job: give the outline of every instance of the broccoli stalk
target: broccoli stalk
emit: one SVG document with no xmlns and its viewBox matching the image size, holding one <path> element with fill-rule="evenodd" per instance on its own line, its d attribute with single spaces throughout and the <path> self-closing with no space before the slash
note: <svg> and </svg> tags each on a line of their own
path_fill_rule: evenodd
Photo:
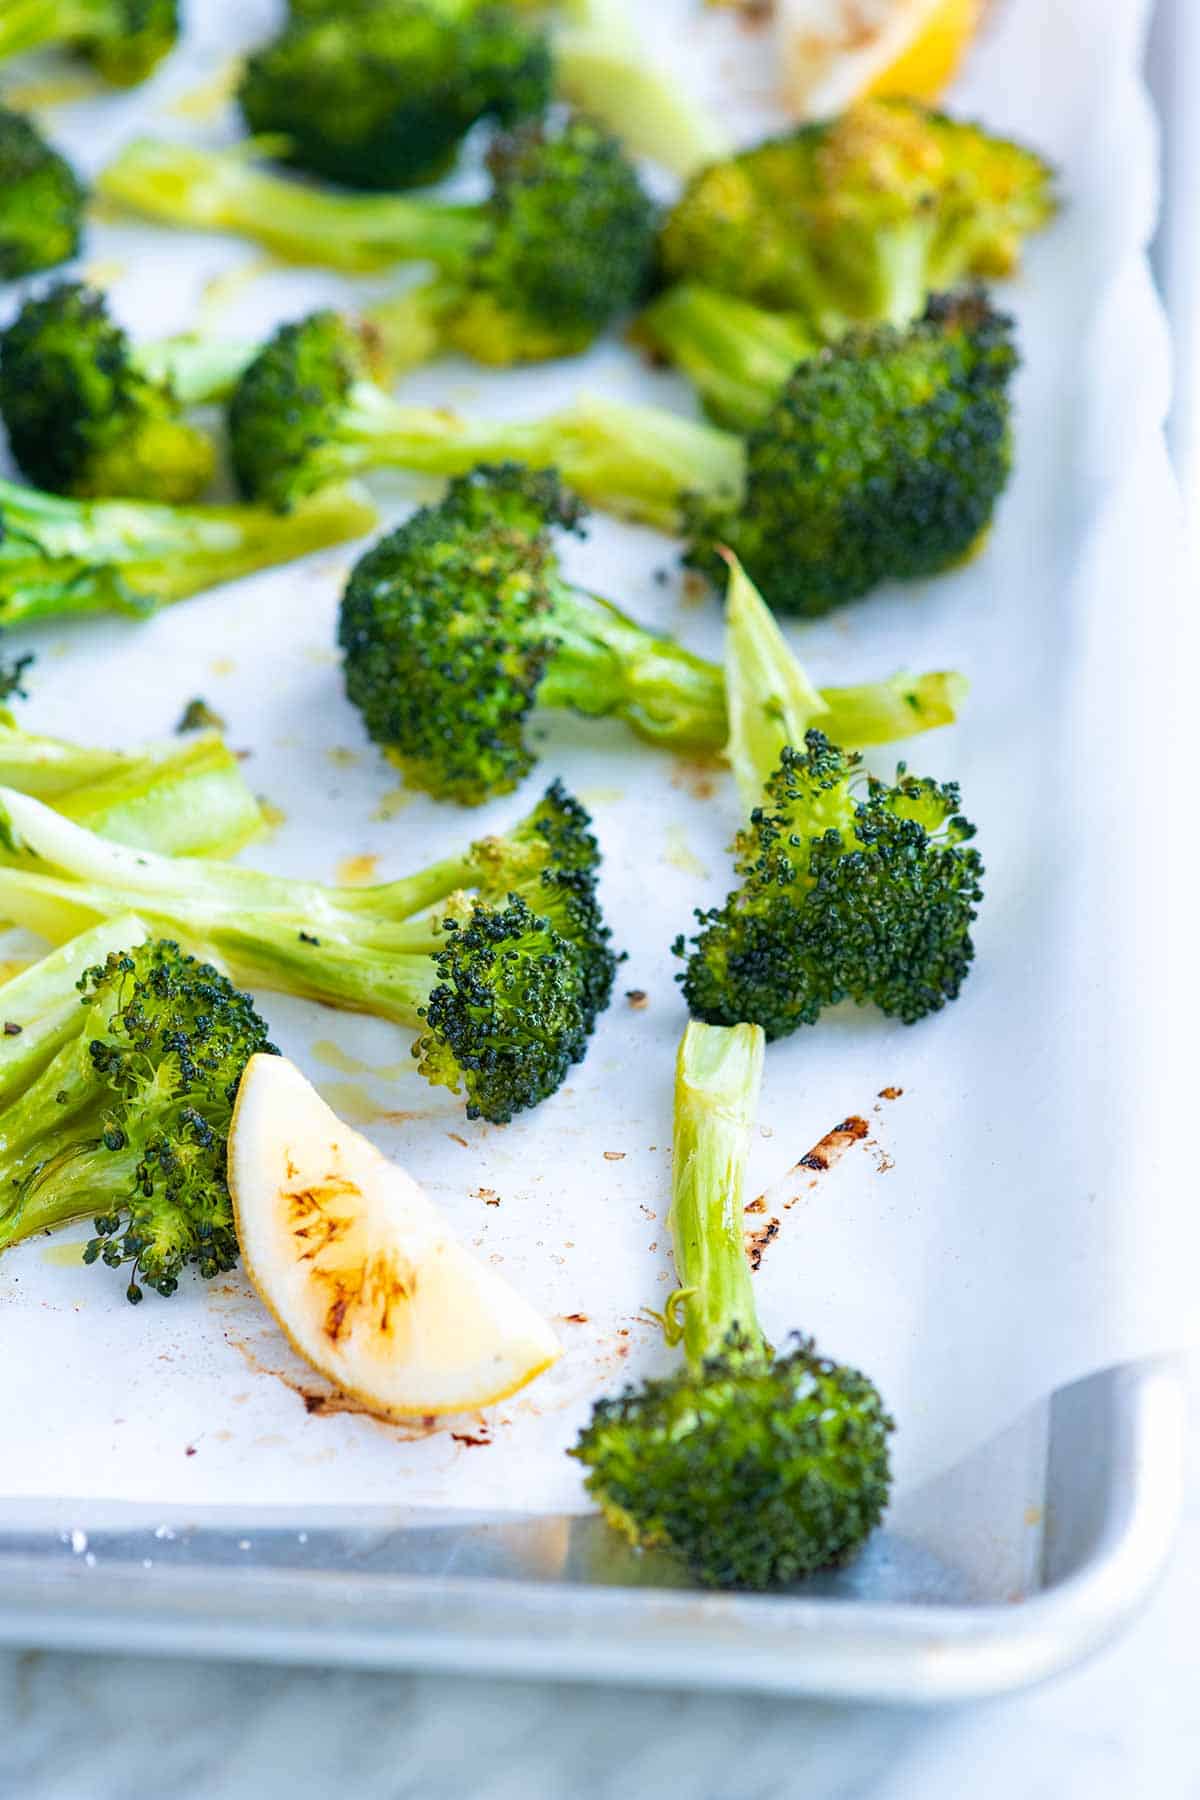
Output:
<svg viewBox="0 0 1200 1800">
<path fill-rule="evenodd" d="M 710 418 L 734 431 L 747 432 L 762 423 L 785 388 L 796 366 L 818 352 L 822 343 L 800 316 L 767 310 L 694 282 L 682 282 L 666 290 L 638 318 L 634 332 L 636 340 L 680 369 L 693 382 Z"/>
<path fill-rule="evenodd" d="M 368 552 L 355 569 L 343 599 L 339 629 L 348 694 L 361 711 L 368 731 L 413 784 L 440 798 L 473 805 L 513 788 L 534 764 L 526 727 L 534 705 L 620 719 L 648 743 L 679 750 L 721 750 L 731 730 L 722 670 L 626 616 L 613 603 L 571 585 L 561 575 L 552 539 L 553 528 L 581 529 L 582 509 L 552 475 L 509 466 L 481 469 L 452 483 L 442 504 L 422 510 Z M 803 682 L 810 698 L 809 714 L 854 743 L 889 741 L 954 720 L 964 684 L 953 674 L 904 675 L 864 687 L 812 689 L 759 601 L 757 624 L 746 602 L 731 608 L 731 630 L 757 647 L 752 677 L 760 711 L 778 713 L 776 692 L 790 682 Z"/>
<path fill-rule="evenodd" d="M 13 281 L 69 261 L 80 248 L 88 192 L 64 157 L 54 150 L 30 121 L 0 104 L 0 281 Z"/>
<path fill-rule="evenodd" d="M 7 0 L 0 18 L 0 60 L 37 49 L 61 46 L 87 58 L 109 82 L 125 87 L 140 84 L 174 47 L 179 35 L 178 0 Z"/>
<path fill-rule="evenodd" d="M 217 861 L 172 859 L 108 842 L 26 796 L 0 788 L 5 849 L 0 860 L 0 914 L 58 943 L 89 924 L 130 910 L 228 968 L 236 980 L 391 1019 L 419 1033 L 413 1052 L 427 1081 L 466 1093 L 468 1114 L 500 1123 L 554 1093 L 584 1052 L 598 1013 L 608 1004 L 615 964 L 594 892 L 598 851 L 585 810 L 555 785 L 529 818 L 503 839 L 487 839 L 404 880 L 350 891 L 295 881 Z"/>
<path fill-rule="evenodd" d="M 247 786 L 239 761 L 216 731 L 198 732 L 182 744 L 175 741 L 150 746 L 134 753 L 93 748 L 22 731 L 6 710 L 0 708 L 0 784 L 45 801 L 64 816 L 116 842 L 169 855 L 231 856 L 264 831 L 263 811 Z"/>
<path fill-rule="evenodd" d="M 712 165 L 695 176 L 665 222 L 661 246 L 665 273 L 672 279 L 692 280 L 773 309 L 798 312 L 821 334 L 833 337 L 854 323 L 904 326 L 920 315 L 929 297 L 970 279 L 988 279 L 1013 272 L 1024 237 L 1047 224 L 1055 211 L 1052 172 L 1035 153 L 905 100 L 866 100 L 835 119 L 813 124 Z"/>
<path fill-rule="evenodd" d="M 92 929 L 6 986 L 4 1007 L 15 1009 L 0 1059 L 0 1249 L 75 1219 L 93 1217 L 97 1235 L 86 1248 L 84 1262 L 131 1266 L 127 1298 L 140 1301 L 143 1282 L 169 1297 L 190 1264 L 208 1279 L 236 1265 L 238 1248 L 226 1178 L 226 1145 L 238 1083 L 251 1055 L 275 1052 L 252 1001 L 213 968 L 197 962 L 168 940 L 149 941 L 139 920 L 126 918 Z"/>
<path fill-rule="evenodd" d="M 0 619 L 4 625 L 106 612 L 144 615 L 202 590 L 367 533 L 376 522 L 373 509 L 347 491 L 326 490 L 287 518 L 252 507 L 223 506 L 180 508 L 117 500 L 73 501 L 0 480 Z"/>
<path fill-rule="evenodd" d="M 781 1356 L 771 1352 L 758 1321 L 744 1242 L 743 1186 L 749 1134 L 754 1123 L 763 1059 L 763 1032 L 751 1024 L 722 1029 L 692 1022 L 683 1036 L 676 1065 L 671 1230 L 679 1286 L 666 1308 L 667 1341 L 683 1343 L 687 1363 L 678 1373 L 600 1400 L 572 1452 L 589 1471 L 585 1483 L 611 1524 L 637 1546 L 664 1549 L 704 1586 L 761 1590 L 791 1582 L 853 1555 L 884 1516 L 890 1489 L 889 1433 L 895 1428 L 876 1389 L 859 1371 L 825 1360 L 806 1339 Z"/>
<path fill-rule="evenodd" d="M 164 222 L 245 234 L 288 260 L 362 271 L 409 261 L 432 262 L 439 272 L 431 282 L 368 314 L 386 357 L 400 369 L 444 347 L 455 348 L 484 362 L 502 365 L 576 353 L 640 298 L 654 253 L 656 211 L 617 142 L 588 120 L 570 119 L 558 127 L 527 127 L 496 139 L 488 156 L 494 190 L 482 204 L 456 204 L 395 195 L 339 195 L 306 188 L 262 168 L 263 141 L 218 152 L 143 141 L 125 150 L 100 178 L 99 189 L 110 200 Z"/>
</svg>

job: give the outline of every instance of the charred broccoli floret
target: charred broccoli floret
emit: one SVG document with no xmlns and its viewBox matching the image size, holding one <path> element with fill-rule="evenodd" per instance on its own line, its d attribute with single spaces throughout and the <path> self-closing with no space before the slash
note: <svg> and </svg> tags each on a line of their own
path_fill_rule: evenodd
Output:
<svg viewBox="0 0 1200 1800">
<path fill-rule="evenodd" d="M 238 1247 L 226 1177 L 227 1141 L 238 1083 L 251 1055 L 276 1052 L 253 1002 L 213 968 L 197 961 L 167 939 L 146 939 L 136 920 L 96 928 L 17 977 L 5 991 L 7 1031 L 0 1065 L 0 1249 L 63 1223 L 93 1216 L 97 1236 L 87 1245 L 83 1261 L 129 1270 L 128 1300 L 139 1301 L 145 1285 L 169 1298 L 190 1265 L 208 1280 L 236 1265 Z M 32 1063 L 47 1058 L 35 1075 Z"/>
<path fill-rule="evenodd" d="M 501 1123 L 552 1094 L 584 1053 L 597 1016 L 610 997 L 614 959 L 594 890 L 599 853 L 585 811 L 557 786 L 550 789 L 533 815 L 505 839 L 490 838 L 401 881 L 357 889 L 329 888 L 214 861 L 168 858 L 108 842 L 12 789 L 0 789 L 0 905 L 4 916 L 60 942 L 89 917 L 98 920 L 131 911 L 230 969 L 234 979 L 397 1021 L 418 1033 L 413 1053 L 426 1080 L 466 1094 L 468 1115 Z"/>
<path fill-rule="evenodd" d="M 810 125 L 708 167 L 694 178 L 664 224 L 661 247 L 665 272 L 674 279 L 691 279 L 771 308 L 799 311 L 825 334 L 835 335 L 851 323 L 906 324 L 921 313 L 928 297 L 972 278 L 987 279 L 1008 274 L 1016 267 L 1024 237 L 1048 223 L 1055 210 L 1052 172 L 1036 153 L 906 100 L 866 100 L 831 121 Z"/>
<path fill-rule="evenodd" d="M 611 1525 L 639 1547 L 665 1550 L 704 1586 L 764 1590 L 845 1561 L 858 1550 L 885 1513 L 890 1489 L 889 1436 L 894 1427 L 877 1390 L 863 1373 L 820 1357 L 811 1341 L 797 1338 L 789 1350 L 776 1354 L 766 1343 L 758 1320 L 743 1239 L 743 1175 L 761 1078 L 764 1034 L 752 1024 L 722 1029 L 692 1022 L 681 1043 L 676 1072 L 671 1228 L 679 1287 L 667 1308 L 668 1338 L 685 1346 L 686 1363 L 678 1373 L 598 1402 L 572 1453 L 587 1468 L 586 1484 Z"/>
<path fill-rule="evenodd" d="M 940 573 L 967 557 L 986 528 L 1009 477 L 1012 456 L 1009 385 L 1017 363 L 1010 319 L 993 311 L 982 294 L 933 299 L 923 319 L 900 334 L 888 326 L 854 334 L 797 366 L 778 401 L 747 439 L 744 493 L 735 508 L 703 497 L 689 505 L 689 563 L 719 579 L 721 546 L 732 548 L 777 611 L 815 617 L 889 579 L 913 579 Z"/>
<path fill-rule="evenodd" d="M 673 948 L 687 965 L 679 977 L 692 1016 L 717 1024 L 756 1022 L 772 1040 L 814 1023 L 825 1008 L 849 999 L 912 1024 L 957 997 L 974 955 L 970 929 L 981 896 L 982 861 L 970 842 L 975 829 L 961 814 L 958 787 L 909 776 L 901 763 L 893 785 L 864 774 L 857 754 L 847 754 L 814 728 L 806 733 L 803 748 L 787 746 L 735 846 L 739 885 L 720 908 L 698 913 L 699 932 L 689 945 L 681 935 Z"/>
<path fill-rule="evenodd" d="M 535 764 L 527 729 L 535 705 L 619 718 L 648 743 L 678 749 L 720 750 L 729 728 L 722 670 L 628 617 L 611 603 L 566 582 L 551 538 L 555 527 L 580 532 L 583 510 L 552 474 L 511 465 L 478 470 L 453 482 L 442 504 L 423 509 L 369 551 L 356 567 L 343 598 L 339 629 L 347 690 L 370 734 L 411 783 L 441 799 L 474 805 L 513 788 Z M 855 688 L 813 690 L 812 712 L 855 744 L 889 741 L 954 719 L 960 684 L 953 675 L 933 674 Z M 762 704 L 772 704 L 772 677 L 762 668 Z M 789 654 L 780 639 L 775 662 L 785 666 Z"/>
<path fill-rule="evenodd" d="M 286 160 L 305 170 L 360 189 L 399 189 L 438 178 L 451 166 L 463 136 L 483 117 L 506 124 L 543 113 L 550 97 L 551 56 L 544 34 L 502 6 L 486 0 L 376 0 L 376 4 L 291 18 L 281 35 L 249 58 L 239 92 L 241 108 L 252 133 L 284 135 Z"/>
<path fill-rule="evenodd" d="M 89 60 L 107 81 L 122 86 L 134 86 L 145 80 L 164 57 L 175 47 L 180 31 L 178 0 L 7 0 L 0 18 L 0 60 L 36 49 L 62 47 Z"/>
<path fill-rule="evenodd" d="M 28 302 L 0 338 L 0 409 L 13 455 L 28 480 L 51 492 L 79 497 L 117 496 L 179 504 L 194 499 L 210 484 L 216 454 L 210 438 L 184 420 L 170 389 L 149 379 L 136 365 L 126 333 L 111 320 L 103 293 L 69 281 Z"/>
<path fill-rule="evenodd" d="M 0 280 L 11 281 L 67 262 L 79 251 L 88 193 L 66 159 L 49 145 L 31 122 L 0 104 Z"/>
<path fill-rule="evenodd" d="M 421 361 L 448 346 L 484 362 L 503 365 L 578 352 L 640 296 L 654 252 L 655 210 L 618 142 L 588 120 L 573 118 L 556 127 L 527 126 L 497 140 L 490 151 L 493 193 L 480 204 L 456 204 L 396 195 L 337 195 L 307 188 L 260 167 L 246 150 L 210 151 L 145 142 L 129 147 L 100 178 L 100 191 L 109 199 L 167 223 L 241 232 L 289 259 L 362 271 L 408 261 L 432 261 L 440 272 L 434 279 L 372 310 L 369 316 L 382 354 L 397 369 Z"/>
<path fill-rule="evenodd" d="M 367 533 L 376 521 L 369 506 L 344 490 L 327 490 L 287 518 L 253 507 L 168 507 L 130 500 L 76 501 L 0 481 L 0 625 L 109 612 L 141 616 L 212 586 Z"/>
</svg>

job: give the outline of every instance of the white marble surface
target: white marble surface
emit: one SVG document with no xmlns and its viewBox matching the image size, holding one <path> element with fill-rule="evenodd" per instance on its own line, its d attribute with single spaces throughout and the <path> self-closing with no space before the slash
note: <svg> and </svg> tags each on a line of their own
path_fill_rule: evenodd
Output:
<svg viewBox="0 0 1200 1800">
<path fill-rule="evenodd" d="M 1037 1693 L 993 1705 L 934 1712 L 824 1705 L 768 1699 L 333 1672 L 0 1651 L 0 1797 L 39 1800 L 303 1800 L 340 1793 L 348 1800 L 645 1800 L 667 1793 L 675 1800 L 982 1800 L 1191 1800 L 1200 1795 L 1200 1717 L 1195 1706 L 1196 1595 L 1200 1592 L 1200 1447 L 1193 1438 L 1188 1508 L 1174 1564 L 1149 1608 L 1122 1641 L 1081 1671 Z M 1200 1358 L 1193 1377 L 1193 1416 L 1200 1422 Z"/>
</svg>

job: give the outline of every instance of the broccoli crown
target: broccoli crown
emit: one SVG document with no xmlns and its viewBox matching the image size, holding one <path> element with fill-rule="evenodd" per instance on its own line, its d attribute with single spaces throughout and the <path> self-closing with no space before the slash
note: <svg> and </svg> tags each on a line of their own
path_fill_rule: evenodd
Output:
<svg viewBox="0 0 1200 1800">
<path fill-rule="evenodd" d="M 516 893 L 500 908 L 476 902 L 464 924 L 451 916 L 441 923 L 447 943 L 432 955 L 439 979 L 422 1011 L 426 1028 L 412 1048 L 424 1076 L 432 1083 L 466 1091 L 468 1115 L 501 1124 L 552 1095 L 585 1053 L 596 1015 L 587 967 L 573 947 Z"/>
<path fill-rule="evenodd" d="M 82 498 L 110 495 L 175 503 L 195 499 L 214 474 L 214 449 L 207 437 L 181 420 L 170 390 L 144 376 L 136 366 L 126 334 L 110 319 L 104 295 L 81 284 L 66 281 L 26 304 L 0 340 L 0 406 L 13 454 L 27 478 L 46 490 Z"/>
<path fill-rule="evenodd" d="M 551 63 L 546 38 L 502 6 L 464 0 L 378 0 L 349 9 L 310 9 L 291 20 L 280 36 L 249 59 L 238 95 L 251 131 L 287 135 L 287 159 L 301 168 L 360 189 L 394 189 L 437 178 L 451 165 L 461 139 L 478 120 L 488 115 L 506 123 L 543 110 L 549 98 Z"/>
<path fill-rule="evenodd" d="M 689 947 L 680 937 L 673 948 L 687 963 L 679 978 L 692 1016 L 715 1024 L 758 1023 L 770 1039 L 815 1022 L 823 1009 L 849 998 L 912 1024 L 957 997 L 974 955 L 970 931 L 982 893 L 983 862 L 968 844 L 975 829 L 961 814 L 959 788 L 912 777 L 901 763 L 893 786 L 861 773 L 861 758 L 832 746 L 820 731 L 808 731 L 804 750 L 786 748 L 763 799 L 736 843 L 739 886 L 720 908 L 696 913 L 701 930 Z"/>
<path fill-rule="evenodd" d="M 275 1050 L 251 1000 L 214 969 L 186 954 L 173 942 L 161 940 L 113 953 L 81 976 L 78 1028 L 3 1114 L 4 1161 L 12 1198 L 0 1221 L 0 1242 L 9 1243 L 49 1224 L 94 1213 L 96 1235 L 85 1251 L 85 1262 L 130 1267 L 129 1299 L 140 1300 L 144 1284 L 169 1297 L 188 1265 L 208 1279 L 236 1264 L 238 1249 L 226 1179 L 226 1144 L 238 1082 L 251 1055 Z"/>
<path fill-rule="evenodd" d="M 641 1547 L 666 1549 L 706 1586 L 760 1590 L 794 1581 L 818 1569 L 845 1561 L 883 1517 L 890 1488 L 888 1437 L 894 1426 L 875 1387 L 859 1372 L 819 1357 L 811 1341 L 798 1339 L 789 1353 L 773 1359 L 751 1352 L 734 1330 L 719 1357 L 599 1402 L 573 1453 L 590 1470 L 585 1483 L 612 1525 Z"/>
<path fill-rule="evenodd" d="M 704 498 L 687 503 L 690 563 L 720 581 L 726 572 L 717 546 L 732 548 L 777 612 L 817 616 L 891 578 L 912 579 L 939 573 L 965 558 L 989 523 L 1011 468 L 1010 381 L 1018 362 L 1010 319 L 992 309 L 982 293 L 933 298 L 921 320 L 901 333 L 888 326 L 848 334 L 840 343 L 799 365 L 763 423 L 747 439 L 745 492 L 736 515 Z"/>
<path fill-rule="evenodd" d="M 31 122 L 0 104 L 0 280 L 12 281 L 71 260 L 80 246 L 87 192 L 66 159 L 51 148 Z"/>
<path fill-rule="evenodd" d="M 905 323 L 919 312 L 928 295 L 965 279 L 1009 273 L 1017 259 L 1023 236 L 1049 221 L 1055 206 L 1051 171 L 1039 157 L 1023 148 L 904 100 L 868 100 L 833 120 L 810 125 L 708 167 L 695 177 L 665 223 L 660 247 L 666 270 L 770 307 L 803 311 L 821 328 L 835 331 L 850 321 Z"/>
<path fill-rule="evenodd" d="M 496 140 L 488 158 L 495 187 L 486 209 L 488 225 L 461 275 L 464 290 L 445 329 L 456 347 L 484 363 L 505 364 L 581 352 L 616 316 L 634 306 L 645 288 L 654 252 L 656 210 L 618 141 L 590 120 L 574 116 L 557 128 L 528 124 Z"/>
<path fill-rule="evenodd" d="M 85 0 L 89 23 L 72 36 L 73 45 L 93 62 L 106 79 L 120 86 L 134 86 L 145 80 L 164 57 L 176 46 L 180 32 L 179 0 Z"/>
<path fill-rule="evenodd" d="M 352 329 L 338 314 L 326 311 L 279 327 L 241 376 L 228 407 L 230 446 L 235 475 L 242 493 L 285 510 L 326 484 L 341 468 L 339 446 L 349 416 L 351 396 L 365 373 L 365 363 Z"/>
<path fill-rule="evenodd" d="M 553 525 L 578 530 L 582 510 L 552 474 L 509 465 L 479 469 L 452 482 L 442 503 L 422 510 L 371 549 L 356 567 L 342 601 L 339 629 L 347 693 L 362 714 L 369 733 L 414 784 L 440 798 L 471 804 L 516 786 L 536 760 L 525 743 L 525 724 L 556 641 L 546 626 L 557 562 L 549 534 Z"/>
</svg>

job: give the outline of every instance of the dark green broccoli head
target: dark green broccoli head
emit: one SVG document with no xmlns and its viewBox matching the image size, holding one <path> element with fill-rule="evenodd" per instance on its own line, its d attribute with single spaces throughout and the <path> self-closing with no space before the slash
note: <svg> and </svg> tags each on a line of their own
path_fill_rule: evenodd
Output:
<svg viewBox="0 0 1200 1800">
<path fill-rule="evenodd" d="M 117 85 L 134 86 L 145 80 L 176 45 L 181 30 L 178 0 L 83 0 L 89 23 L 72 34 L 72 46 L 92 61 L 106 79 Z"/>
<path fill-rule="evenodd" d="M 611 1523 L 637 1545 L 668 1550 L 698 1582 L 715 1587 L 761 1590 L 795 1581 L 815 1570 L 845 1561 L 875 1528 L 886 1509 L 890 1485 L 888 1438 L 894 1425 L 872 1383 L 861 1373 L 820 1358 L 810 1341 L 798 1340 L 790 1353 L 773 1359 L 750 1350 L 732 1333 L 723 1356 L 708 1359 L 698 1373 L 685 1367 L 676 1375 L 598 1402 L 573 1454 L 590 1470 L 585 1483 Z"/>
<path fill-rule="evenodd" d="M 77 283 L 60 283 L 41 298 L 29 301 L 0 339 L 0 406 L 14 457 L 28 478 L 45 490 L 84 498 L 109 495 L 181 504 L 197 497 L 212 480 L 215 457 L 210 439 L 183 421 L 169 389 L 146 378 L 136 366 L 126 334 L 110 319 L 104 295 Z"/>
<path fill-rule="evenodd" d="M 356 567 L 342 602 L 339 630 L 348 696 L 362 713 L 368 732 L 413 783 L 440 798 L 470 804 L 514 788 L 535 762 L 525 742 L 525 726 L 555 641 L 545 626 L 558 564 L 549 533 L 554 525 L 578 530 L 581 508 L 550 473 L 508 466 L 478 470 L 452 482 L 441 505 L 423 509 L 369 551 Z"/>
<path fill-rule="evenodd" d="M 550 56 L 544 36 L 503 7 L 474 0 L 362 0 L 351 9 L 314 9 L 293 20 L 276 40 L 250 57 L 238 96 L 251 131 L 284 134 L 289 142 L 287 159 L 301 168 L 357 188 L 395 189 L 438 178 L 452 163 L 462 138 L 479 119 L 489 116 L 508 123 L 543 110 L 549 98 Z"/>
<path fill-rule="evenodd" d="M 422 1012 L 426 1028 L 412 1049 L 423 1075 L 433 1084 L 466 1091 L 468 1115 L 501 1124 L 552 1095 L 563 1083 L 572 1065 L 582 1059 L 596 1017 L 589 960 L 515 894 L 501 908 L 475 903 L 464 922 L 451 917 L 443 922 L 446 946 L 433 954 L 438 980 Z"/>
<path fill-rule="evenodd" d="M 32 123 L 0 105 L 0 280 L 12 281 L 71 260 L 80 246 L 87 192 L 67 161 L 49 146 Z"/>
<path fill-rule="evenodd" d="M 1047 223 L 1055 209 L 1052 173 L 1040 157 L 1016 145 L 903 100 L 867 100 L 831 121 L 810 125 L 699 172 L 665 223 L 661 246 L 665 270 L 770 307 L 803 312 L 820 328 L 835 333 L 852 321 L 905 324 L 920 312 L 928 295 L 969 279 L 1011 272 L 1025 234 Z"/>
<path fill-rule="evenodd" d="M 886 326 L 855 333 L 798 366 L 766 420 L 746 438 L 746 486 L 738 511 L 702 500 L 688 506 L 691 565 L 723 580 L 722 545 L 733 550 L 776 611 L 815 617 L 889 579 L 913 579 L 940 573 L 968 556 L 989 523 L 1012 466 L 1010 382 L 1018 361 L 1010 322 L 978 293 L 931 300 L 924 318 L 901 334 Z"/>
<path fill-rule="evenodd" d="M 970 929 L 981 896 L 982 861 L 968 843 L 975 829 L 961 814 L 959 789 L 909 776 L 901 763 L 894 786 L 861 774 L 861 758 L 832 746 L 819 731 L 809 730 L 804 751 L 788 747 L 759 807 L 736 842 L 739 885 L 721 908 L 698 913 L 700 932 L 690 945 L 678 939 L 674 950 L 688 964 L 680 978 L 691 1015 L 714 1024 L 757 1023 L 773 1039 L 816 1021 L 822 1010 L 849 998 L 912 1024 L 957 997 L 974 955 Z"/>
<path fill-rule="evenodd" d="M 362 343 L 349 323 L 333 312 L 321 312 L 279 328 L 246 369 L 235 388 L 228 410 L 231 455 L 237 482 L 243 495 L 285 511 L 346 473 L 352 434 L 352 400 L 358 386 L 369 377 Z"/>
<path fill-rule="evenodd" d="M 6 706 L 9 701 L 15 698 L 24 699 L 29 697 L 24 683 L 27 672 L 36 660 L 34 653 L 27 653 L 15 658 L 10 658 L 0 655 L 0 706 Z M 11 720 L 11 713 L 4 716 Z"/>
<path fill-rule="evenodd" d="M 486 211 L 487 227 L 460 277 L 464 289 L 444 329 L 455 347 L 482 362 L 501 365 L 573 354 L 585 349 L 616 317 L 634 306 L 644 290 L 654 253 L 655 208 L 618 141 L 594 123 L 576 116 L 559 127 L 526 126 L 495 141 L 488 160 L 495 186 Z"/>
</svg>

